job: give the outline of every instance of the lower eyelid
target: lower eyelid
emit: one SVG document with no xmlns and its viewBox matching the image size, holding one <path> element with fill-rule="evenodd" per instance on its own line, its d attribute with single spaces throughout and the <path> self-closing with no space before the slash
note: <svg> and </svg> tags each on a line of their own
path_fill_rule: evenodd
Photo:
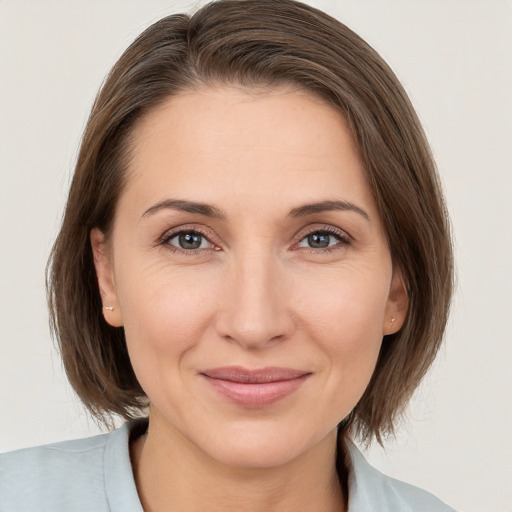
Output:
<svg viewBox="0 0 512 512">
<path fill-rule="evenodd" d="M 307 246 L 299 246 L 298 244 L 308 236 L 308 234 L 304 237 L 298 242 L 293 246 L 292 250 L 305 251 L 313 255 L 320 255 L 329 253 L 348 248 L 352 244 L 351 240 L 347 237 L 341 237 L 340 235 L 329 233 L 329 235 L 334 237 L 336 241 L 335 244 L 320 248 L 318 248 Z"/>
</svg>

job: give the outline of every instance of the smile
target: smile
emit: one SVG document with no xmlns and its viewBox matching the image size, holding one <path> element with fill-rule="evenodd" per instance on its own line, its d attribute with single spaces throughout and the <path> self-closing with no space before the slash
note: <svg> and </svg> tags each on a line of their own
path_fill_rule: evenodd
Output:
<svg viewBox="0 0 512 512">
<path fill-rule="evenodd" d="M 260 408 L 272 404 L 296 391 L 312 373 L 293 369 L 272 367 L 251 370 L 240 367 L 225 367 L 205 370 L 199 373 L 220 395 L 239 406 L 250 408 Z"/>
</svg>

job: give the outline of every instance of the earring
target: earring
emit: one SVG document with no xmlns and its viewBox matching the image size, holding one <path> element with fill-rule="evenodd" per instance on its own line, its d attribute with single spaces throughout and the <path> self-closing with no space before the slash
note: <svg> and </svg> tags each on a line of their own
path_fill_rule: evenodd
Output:
<svg viewBox="0 0 512 512">
<path fill-rule="evenodd" d="M 396 317 L 392 317 L 391 320 L 391 327 L 393 327 L 393 325 L 396 319 L 394 318 Z"/>
<path fill-rule="evenodd" d="M 112 306 L 104 306 L 104 309 L 108 311 L 114 311 L 114 307 Z"/>
</svg>

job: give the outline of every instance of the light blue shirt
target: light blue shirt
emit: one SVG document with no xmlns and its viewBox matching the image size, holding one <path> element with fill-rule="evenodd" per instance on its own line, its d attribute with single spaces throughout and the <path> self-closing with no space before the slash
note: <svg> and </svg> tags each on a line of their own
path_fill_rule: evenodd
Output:
<svg viewBox="0 0 512 512">
<path fill-rule="evenodd" d="M 111 433 L 78 440 L 68 441 L 15 451 L 0 455 L 0 512 L 143 512 L 135 485 L 129 454 L 129 438 L 133 423 L 127 423 Z M 355 445 L 349 443 L 350 456 L 352 468 L 349 479 L 349 512 L 455 512 L 434 496 L 418 488 L 388 477 L 369 465 Z"/>
</svg>

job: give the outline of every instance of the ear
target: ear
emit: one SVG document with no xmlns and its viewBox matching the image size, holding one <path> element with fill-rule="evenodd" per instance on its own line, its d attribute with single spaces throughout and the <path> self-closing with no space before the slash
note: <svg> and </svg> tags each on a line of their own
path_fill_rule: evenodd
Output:
<svg viewBox="0 0 512 512">
<path fill-rule="evenodd" d="M 102 311 L 105 319 L 107 323 L 114 327 L 119 327 L 123 325 L 123 321 L 122 314 L 116 291 L 112 261 L 110 252 L 106 242 L 104 233 L 98 228 L 91 229 L 90 238 L 98 284 L 103 306 Z"/>
<path fill-rule="evenodd" d="M 389 335 L 398 332 L 402 327 L 406 318 L 409 302 L 409 298 L 403 279 L 401 271 L 397 268 L 394 268 L 386 308 L 383 324 L 383 335 Z"/>
</svg>

